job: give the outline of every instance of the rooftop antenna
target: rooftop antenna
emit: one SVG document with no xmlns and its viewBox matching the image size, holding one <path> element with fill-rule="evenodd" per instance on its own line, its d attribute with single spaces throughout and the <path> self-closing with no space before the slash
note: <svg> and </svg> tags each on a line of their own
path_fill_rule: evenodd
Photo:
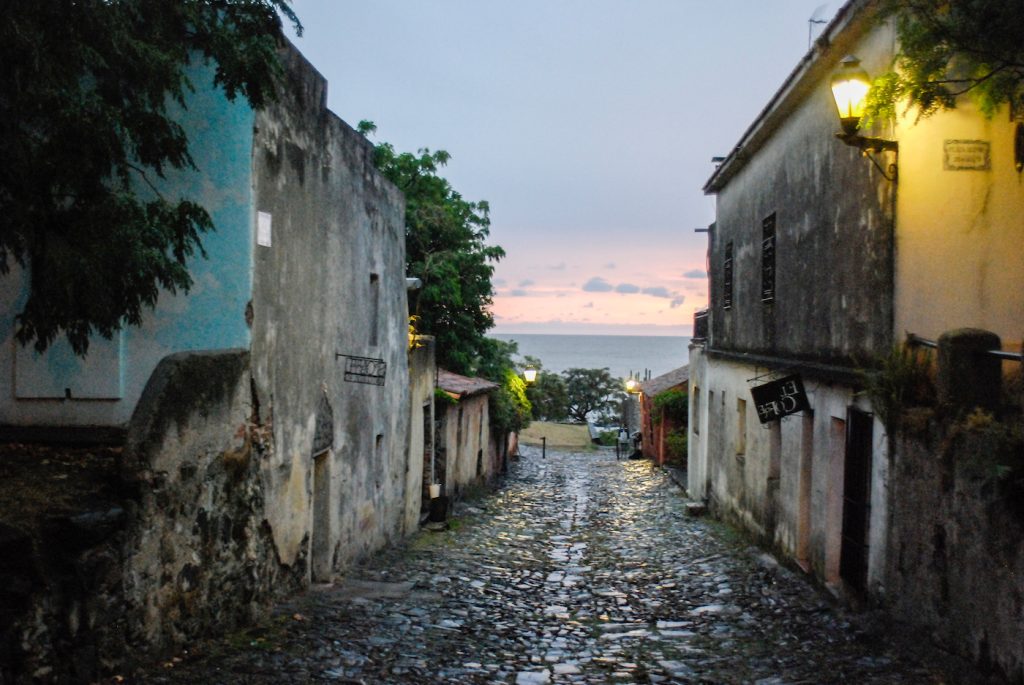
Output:
<svg viewBox="0 0 1024 685">
<path fill-rule="evenodd" d="M 828 7 L 827 3 L 818 6 L 814 11 L 808 21 L 808 50 L 810 50 L 812 43 L 812 36 L 813 26 L 816 24 L 827 24 L 829 20 L 824 18 L 824 14 Z"/>
</svg>

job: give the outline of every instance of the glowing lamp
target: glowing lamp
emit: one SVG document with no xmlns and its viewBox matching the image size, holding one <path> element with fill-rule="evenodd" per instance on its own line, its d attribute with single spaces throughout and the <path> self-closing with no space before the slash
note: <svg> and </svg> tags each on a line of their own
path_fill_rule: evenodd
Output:
<svg viewBox="0 0 1024 685">
<path fill-rule="evenodd" d="M 524 370 L 524 379 L 527 384 L 531 384 L 536 381 L 537 373 L 537 369 L 532 366 L 527 366 Z"/>
<path fill-rule="evenodd" d="M 635 393 L 639 391 L 639 383 L 636 378 L 630 377 L 626 382 L 626 391 L 629 393 Z"/>
<path fill-rule="evenodd" d="M 866 97 L 871 85 L 868 74 L 860 66 L 860 60 L 853 56 L 847 56 L 841 62 L 841 67 L 833 76 L 831 82 L 831 89 L 835 100 L 843 130 L 848 136 L 857 133 L 859 122 L 864 112 Z"/>
</svg>

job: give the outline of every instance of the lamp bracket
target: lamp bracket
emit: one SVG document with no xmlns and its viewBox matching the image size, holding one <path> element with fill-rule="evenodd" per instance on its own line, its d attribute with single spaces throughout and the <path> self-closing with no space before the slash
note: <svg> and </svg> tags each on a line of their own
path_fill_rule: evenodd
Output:
<svg viewBox="0 0 1024 685">
<path fill-rule="evenodd" d="M 874 155 L 884 152 L 892 152 L 898 155 L 898 142 L 879 138 L 865 137 L 855 133 L 851 134 L 843 132 L 834 135 L 845 144 L 858 148 L 865 157 L 869 158 L 886 180 L 895 181 L 897 177 L 897 167 L 896 163 L 888 164 L 888 171 L 877 161 Z"/>
</svg>

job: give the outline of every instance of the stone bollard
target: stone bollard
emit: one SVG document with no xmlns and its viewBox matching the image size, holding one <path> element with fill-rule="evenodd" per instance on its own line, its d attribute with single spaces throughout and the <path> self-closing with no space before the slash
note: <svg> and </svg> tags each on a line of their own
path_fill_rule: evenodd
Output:
<svg viewBox="0 0 1024 685">
<path fill-rule="evenodd" d="M 983 352 L 1001 349 L 1001 339 L 994 333 L 982 329 L 962 328 L 943 333 L 938 340 L 938 367 L 937 380 L 939 401 L 944 405 L 967 410 L 979 407 L 989 410 L 998 410 L 1001 398 L 1002 364 L 998 357 Z"/>
</svg>

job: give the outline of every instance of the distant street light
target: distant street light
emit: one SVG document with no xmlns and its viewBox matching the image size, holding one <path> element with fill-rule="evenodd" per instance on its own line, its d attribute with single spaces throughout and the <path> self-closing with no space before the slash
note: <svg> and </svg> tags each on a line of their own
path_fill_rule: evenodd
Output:
<svg viewBox="0 0 1024 685">
<path fill-rule="evenodd" d="M 635 378 L 631 376 L 626 382 L 626 389 L 627 393 L 635 394 L 639 392 L 639 381 Z"/>
<path fill-rule="evenodd" d="M 536 381 L 537 373 L 538 373 L 536 368 L 532 366 L 527 366 L 524 370 L 523 374 L 526 384 L 532 384 Z"/>
</svg>

